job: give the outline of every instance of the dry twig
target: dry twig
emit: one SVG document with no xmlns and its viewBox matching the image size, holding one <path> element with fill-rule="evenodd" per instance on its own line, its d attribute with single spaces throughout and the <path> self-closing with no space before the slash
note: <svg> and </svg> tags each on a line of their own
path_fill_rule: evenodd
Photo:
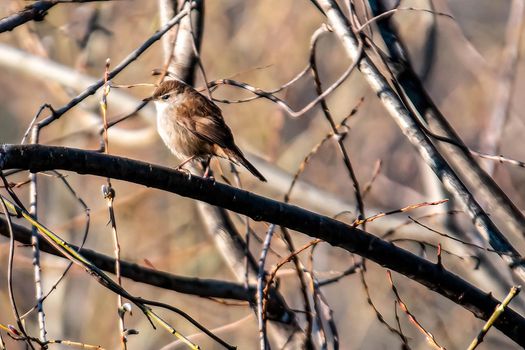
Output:
<svg viewBox="0 0 525 350">
<path fill-rule="evenodd" d="M 441 350 L 445 350 L 445 348 L 439 345 L 432 334 L 428 331 L 419 323 L 414 315 L 409 311 L 407 306 L 401 299 L 392 279 L 391 272 L 387 269 L 387 274 L 392 290 L 401 309 L 408 317 L 410 321 L 420 332 L 424 334 L 429 344 L 435 348 Z"/>
</svg>

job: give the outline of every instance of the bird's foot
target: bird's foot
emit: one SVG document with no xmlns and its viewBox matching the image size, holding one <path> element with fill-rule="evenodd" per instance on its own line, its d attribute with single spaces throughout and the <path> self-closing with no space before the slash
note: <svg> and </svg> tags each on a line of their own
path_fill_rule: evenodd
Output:
<svg viewBox="0 0 525 350">
<path fill-rule="evenodd" d="M 209 162 L 208 165 L 207 165 L 204 173 L 203 176 L 204 179 L 211 180 L 214 184 L 216 181 L 214 177 L 212 171 L 211 173 Z"/>
<path fill-rule="evenodd" d="M 192 175 L 190 171 L 191 170 L 189 170 L 185 168 L 181 165 L 175 168 L 175 170 L 185 173 L 188 177 L 188 180 L 191 180 Z"/>
</svg>

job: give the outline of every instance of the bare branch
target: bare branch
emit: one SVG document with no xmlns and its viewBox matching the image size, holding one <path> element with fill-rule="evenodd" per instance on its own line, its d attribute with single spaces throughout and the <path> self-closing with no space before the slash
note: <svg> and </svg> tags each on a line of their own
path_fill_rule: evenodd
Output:
<svg viewBox="0 0 525 350">
<path fill-rule="evenodd" d="M 252 193 L 195 176 L 188 179 L 186 174 L 163 167 L 119 157 L 68 148 L 33 145 L 23 146 L 5 145 L 0 148 L 0 169 L 29 169 L 33 172 L 45 171 L 51 169 L 59 169 L 123 180 L 176 193 L 183 196 L 196 199 L 246 215 L 257 221 L 263 220 L 301 232 L 362 256 L 408 277 L 439 293 L 472 312 L 477 318 L 488 319 L 497 305 L 497 300 L 450 272 L 405 250 L 399 248 L 368 233 L 335 220 L 297 207 L 262 197 Z M 525 319 L 511 309 L 507 309 L 494 325 L 521 346 L 525 345 Z"/>
<path fill-rule="evenodd" d="M 479 165 L 452 127 L 429 96 L 410 63 L 408 52 L 404 47 L 403 42 L 399 40 L 395 27 L 387 21 L 377 22 L 390 55 L 399 69 L 394 69 L 398 83 L 419 114 L 432 126 L 436 128 L 449 139 L 453 140 L 457 147 L 450 147 L 450 158 L 457 164 L 464 178 L 471 186 L 479 191 L 483 199 L 493 210 L 495 214 L 499 214 L 503 216 L 502 222 L 511 230 L 521 236 L 525 236 L 525 217 L 518 207 L 514 204 L 495 182 Z M 379 0 L 368 0 L 375 15 L 380 14 L 383 9 Z"/>
<path fill-rule="evenodd" d="M 353 61 L 360 60 L 358 67 L 365 78 L 384 106 L 409 140 L 417 149 L 421 156 L 438 177 L 448 191 L 454 194 L 470 217 L 478 233 L 496 250 L 511 253 L 515 256 L 521 256 L 496 226 L 444 158 L 438 151 L 422 128 L 417 118 L 405 105 L 395 90 L 393 90 L 385 77 L 381 74 L 372 61 L 362 50 L 361 42 L 350 29 L 350 25 L 341 12 L 337 4 L 332 0 L 318 0 L 336 34 L 342 42 L 347 54 Z M 504 255 L 503 259 L 521 279 L 525 281 L 525 265 L 520 258 L 514 258 Z"/>
<path fill-rule="evenodd" d="M 30 21 L 42 21 L 47 14 L 47 11 L 57 4 L 62 3 L 81 3 L 99 1 L 111 1 L 109 0 L 41 0 L 29 5 L 28 5 L 23 9 L 12 15 L 0 19 L 0 33 L 13 30 L 13 29 Z"/>
</svg>

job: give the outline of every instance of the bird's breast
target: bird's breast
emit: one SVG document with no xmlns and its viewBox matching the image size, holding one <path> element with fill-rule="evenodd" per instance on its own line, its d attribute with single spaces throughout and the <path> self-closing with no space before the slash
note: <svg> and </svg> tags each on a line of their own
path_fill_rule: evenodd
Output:
<svg viewBox="0 0 525 350">
<path fill-rule="evenodd" d="M 182 123 L 177 120 L 182 117 L 177 115 L 177 106 L 169 105 L 165 105 L 157 104 L 157 130 L 163 141 L 174 155 L 183 160 L 193 156 L 200 157 L 204 157 L 211 153 L 210 145 L 197 136 Z"/>
</svg>

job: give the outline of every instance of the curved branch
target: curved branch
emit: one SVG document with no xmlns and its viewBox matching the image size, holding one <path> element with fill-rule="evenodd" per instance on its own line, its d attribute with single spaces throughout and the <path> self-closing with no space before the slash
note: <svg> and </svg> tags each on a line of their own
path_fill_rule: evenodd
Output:
<svg viewBox="0 0 525 350">
<path fill-rule="evenodd" d="M 458 276 L 444 269 L 441 265 L 430 262 L 366 232 L 325 216 L 317 214 L 301 208 L 283 203 L 206 179 L 195 176 L 188 178 L 187 174 L 164 167 L 125 158 L 70 148 L 35 145 L 3 145 L 0 149 L 0 169 L 23 169 L 35 172 L 58 169 L 122 180 L 174 193 L 222 207 L 250 217 L 257 221 L 265 221 L 284 226 L 322 240 L 371 260 L 384 267 L 398 272 L 455 302 L 473 313 L 476 317 L 487 320 L 499 302 L 492 295 L 483 292 Z M 525 346 L 525 318 L 511 309 L 506 309 L 495 325 L 501 331 L 521 346 Z"/>
</svg>

